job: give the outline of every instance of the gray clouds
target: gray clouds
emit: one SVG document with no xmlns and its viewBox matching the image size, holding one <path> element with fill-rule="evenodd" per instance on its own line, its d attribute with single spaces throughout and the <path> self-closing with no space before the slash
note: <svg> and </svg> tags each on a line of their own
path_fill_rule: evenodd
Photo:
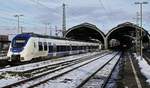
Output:
<svg viewBox="0 0 150 88">
<path fill-rule="evenodd" d="M 126 0 L 101 0 L 103 3 L 104 7 L 101 5 L 103 4 L 98 1 L 100 0 L 1 0 L 0 3 L 4 3 L 0 6 L 0 12 L 3 14 L 0 14 L 0 20 L 2 20 L 1 16 L 2 18 L 3 16 L 7 17 L 12 18 L 14 19 L 13 14 L 18 14 L 16 13 L 23 14 L 24 14 L 24 17 L 20 20 L 24 21 L 23 25 L 25 26 L 27 32 L 29 28 L 31 32 L 32 31 L 36 32 L 41 31 L 42 27 L 44 24 L 42 23 L 51 23 L 53 27 L 54 26 L 56 25 L 60 28 L 61 28 L 62 20 L 62 3 L 66 3 L 67 27 L 68 28 L 77 25 L 81 23 L 86 22 L 92 23 L 96 25 L 103 31 L 106 33 L 107 31 L 113 27 L 114 27 L 119 24 L 127 21 L 134 22 L 134 19 L 133 19 L 136 15 L 136 11 L 139 9 L 138 6 L 134 5 L 134 2 L 136 1 Z M 144 8 L 144 22 L 146 29 L 148 29 L 150 20 L 149 21 L 150 17 L 149 15 L 150 13 L 149 7 L 150 9 L 150 5 L 145 5 Z M 8 22 L 4 23 L 3 24 L 3 25 L 7 25 L 10 23 Z M 12 23 L 15 24 L 14 27 L 16 27 L 16 23 L 17 22 Z"/>
</svg>

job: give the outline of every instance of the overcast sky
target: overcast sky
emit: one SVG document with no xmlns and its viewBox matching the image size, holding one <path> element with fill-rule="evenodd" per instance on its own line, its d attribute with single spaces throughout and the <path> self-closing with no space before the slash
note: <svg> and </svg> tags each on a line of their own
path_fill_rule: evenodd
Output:
<svg viewBox="0 0 150 88">
<path fill-rule="evenodd" d="M 62 21 L 62 3 L 64 3 L 68 6 L 66 6 L 67 24 L 67 28 L 86 22 L 91 23 L 95 25 L 105 33 L 106 33 L 112 28 L 118 25 L 119 24 L 126 22 L 133 22 L 135 23 L 136 12 L 139 10 L 139 6 L 134 4 L 135 1 L 148 1 L 150 0 L 0 0 L 0 34 L 9 34 L 16 33 L 17 31 L 17 18 L 14 17 L 15 14 L 23 14 L 24 16 L 20 18 L 21 22 L 20 23 L 23 27 L 23 31 L 28 32 L 34 32 L 43 34 L 45 31 L 45 23 L 49 23 L 51 24 L 51 28 L 53 33 L 55 32 L 54 29 L 56 25 L 59 29 L 61 29 Z M 150 25 L 150 1 L 149 3 L 149 4 L 143 6 L 144 19 L 143 22 L 144 28 L 149 31 Z M 49 33 L 49 29 L 48 32 L 46 33 Z"/>
</svg>

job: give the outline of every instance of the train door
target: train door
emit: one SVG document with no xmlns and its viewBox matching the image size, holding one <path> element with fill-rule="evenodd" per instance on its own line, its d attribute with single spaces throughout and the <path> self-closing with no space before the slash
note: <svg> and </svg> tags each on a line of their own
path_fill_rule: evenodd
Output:
<svg viewBox="0 0 150 88">
<path fill-rule="evenodd" d="M 56 56 L 57 55 L 57 51 L 56 53 L 57 50 L 57 48 L 56 44 L 53 44 L 53 56 Z"/>
<path fill-rule="evenodd" d="M 70 43 L 69 48 L 70 46 L 69 54 L 72 54 L 72 45 Z"/>
<path fill-rule="evenodd" d="M 36 48 L 37 50 L 37 46 L 36 42 L 33 42 L 33 49 L 31 54 L 34 56 L 35 56 L 37 52 Z"/>
<path fill-rule="evenodd" d="M 28 56 L 31 58 L 35 58 L 39 56 L 38 53 L 37 48 L 38 48 L 36 43 L 38 43 L 34 41 L 36 40 L 30 42 L 30 46 L 28 47 L 29 49 L 28 54 L 29 52 Z"/>
<path fill-rule="evenodd" d="M 102 48 L 102 44 L 99 44 L 99 46 L 98 50 L 101 50 Z"/>
<path fill-rule="evenodd" d="M 87 44 L 86 48 L 86 52 L 90 51 L 89 50 L 89 46 Z"/>
</svg>

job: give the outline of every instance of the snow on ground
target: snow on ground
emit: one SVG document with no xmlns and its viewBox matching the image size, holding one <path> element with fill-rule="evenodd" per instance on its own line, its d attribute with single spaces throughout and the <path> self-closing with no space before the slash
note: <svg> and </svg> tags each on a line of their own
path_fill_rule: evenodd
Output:
<svg viewBox="0 0 150 88">
<path fill-rule="evenodd" d="M 98 53 L 100 52 L 92 52 L 94 53 L 89 53 L 76 55 L 70 56 L 59 58 L 57 59 L 60 59 L 56 61 L 50 60 L 43 61 L 34 63 L 27 64 L 13 67 L 9 68 L 0 69 L 0 72 L 10 71 L 17 72 L 22 72 L 27 70 L 34 69 L 41 67 L 42 67 L 53 64 L 64 62 L 76 59 L 81 58 L 87 56 L 93 55 Z"/>
<path fill-rule="evenodd" d="M 67 74 L 66 74 L 59 78 L 55 80 L 51 80 L 46 83 L 39 86 L 37 87 L 41 88 L 45 87 L 46 88 L 75 88 L 83 81 L 97 70 L 101 67 L 115 55 L 113 54 L 117 54 L 115 53 L 108 55 L 97 60 L 92 62 L 77 69 Z"/>
<path fill-rule="evenodd" d="M 5 68 L 8 70 L 2 69 L 0 70 L 1 72 L 0 76 L 1 75 L 5 73 L 4 71 L 8 71 L 13 70 L 11 71 L 18 70 L 23 70 L 32 68 L 32 69 L 36 67 L 39 67 L 41 65 L 45 65 L 46 64 L 44 60 L 44 64 L 43 62 L 37 62 L 41 64 L 36 65 L 38 64 L 36 63 L 37 64 L 33 63 L 26 65 L 9 68 Z M 17 76 L 11 76 L 11 75 L 6 73 L 5 76 L 5 78 L 0 79 L 0 83 L 2 83 L 2 85 L 0 85 L 1 88 L 2 86 L 10 84 L 16 82 L 20 80 L 26 79 L 27 78 L 20 77 L 16 75 Z M 99 52 L 94 52 L 94 53 L 90 53 L 77 55 L 66 57 L 62 57 L 65 59 L 62 60 L 63 62 L 66 61 L 79 58 L 92 55 L 93 54 L 93 55 Z M 59 61 L 53 62 L 49 61 L 47 64 L 49 65 L 51 63 L 56 63 L 61 61 Z M 45 78 L 47 78 L 51 76 L 54 76 L 52 75 L 50 75 Z M 57 74 L 54 73 L 55 76 Z M 72 69 L 71 67 L 70 69 Z"/>
<path fill-rule="evenodd" d="M 96 85 L 97 88 L 101 88 L 104 83 L 107 79 L 115 65 L 119 59 L 120 55 L 117 55 L 113 60 L 108 63 L 110 64 L 108 64 L 98 72 L 95 74 L 95 76 L 90 79 L 82 88 L 86 88 L 92 86 L 90 87 L 95 87 Z M 111 87 L 106 87 L 109 88 L 113 88 Z"/>
<path fill-rule="evenodd" d="M 138 61 L 139 66 L 141 69 L 141 73 L 148 79 L 146 80 L 150 85 L 150 66 L 144 58 L 141 60 L 141 57 L 136 55 L 134 52 L 134 55 Z"/>
<path fill-rule="evenodd" d="M 58 75 L 66 72 L 78 67 L 89 62 L 91 62 L 91 61 L 101 57 L 102 56 L 104 55 L 99 55 L 101 56 L 98 56 L 94 58 L 90 59 L 80 63 L 66 68 L 55 72 L 47 75 L 39 78 L 35 80 L 33 80 L 29 82 L 22 84 L 24 85 L 18 86 L 16 87 L 18 88 L 23 88 L 21 87 L 25 88 L 29 87 L 31 85 L 41 82 L 50 78 Z M 44 87 L 46 88 L 52 88 L 50 87 Z M 39 87 L 42 88 L 43 88 L 43 87 Z M 113 55 L 113 54 L 112 53 L 112 55 Z M 56 88 L 57 88 L 57 87 L 56 86 Z M 66 88 L 66 87 L 65 86 L 65 88 Z"/>
</svg>

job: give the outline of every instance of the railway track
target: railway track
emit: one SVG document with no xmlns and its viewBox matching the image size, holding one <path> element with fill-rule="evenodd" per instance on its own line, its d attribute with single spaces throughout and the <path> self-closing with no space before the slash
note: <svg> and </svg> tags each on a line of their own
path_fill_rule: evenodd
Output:
<svg viewBox="0 0 150 88">
<path fill-rule="evenodd" d="M 4 71 L 5 72 L 14 72 L 18 73 L 16 72 L 21 73 L 26 73 L 30 72 L 30 73 L 34 71 L 35 71 L 35 72 L 39 70 L 43 70 L 48 68 L 51 67 L 49 68 L 54 68 L 59 66 L 64 65 L 68 63 L 73 63 L 79 60 L 83 60 L 87 58 L 88 57 L 90 57 L 86 54 L 82 54 L 78 56 L 74 55 L 76 56 L 73 56 L 63 57 L 61 61 L 61 58 L 60 61 L 51 61 L 51 60 L 39 62 L 26 64 L 24 65 L 22 65 L 11 67 L 0 69 L 0 72 Z M 95 56 L 101 54 L 107 53 L 105 54 L 109 53 L 108 54 L 112 52 L 100 52 L 98 53 L 90 53 L 91 58 L 93 56 Z"/>
<path fill-rule="evenodd" d="M 63 69 L 60 69 L 52 73 L 44 74 L 43 74 L 38 77 L 34 77 L 34 79 L 32 76 L 32 78 L 25 81 L 21 81 L 14 84 L 8 85 L 3 88 L 11 87 L 15 87 L 20 88 L 24 87 L 27 88 L 31 88 L 36 87 L 42 85 L 48 81 L 51 80 L 57 80 L 62 78 L 60 77 L 63 77 L 67 74 L 74 72 L 72 71 L 77 71 L 79 69 L 84 67 L 84 65 L 87 69 L 87 65 L 89 68 L 89 64 L 94 64 L 96 62 L 108 57 L 110 55 L 106 55 L 102 56 L 99 56 L 86 61 L 80 63 L 72 66 L 70 66 L 62 70 Z M 113 57 L 109 58 L 108 58 L 102 66 L 109 63 L 109 62 L 112 58 Z M 114 58 L 117 54 L 114 54 L 116 55 L 113 55 Z M 56 85 L 58 84 L 53 84 Z"/>
<path fill-rule="evenodd" d="M 108 82 L 110 77 L 111 77 L 111 75 L 113 72 L 115 68 L 118 64 L 120 60 L 121 56 L 122 55 L 118 56 L 117 55 L 113 57 L 111 58 L 113 59 L 111 59 L 107 62 L 100 68 L 94 73 L 90 76 L 77 87 L 78 88 L 105 88 Z"/>
<path fill-rule="evenodd" d="M 150 54 L 149 56 L 150 52 L 144 50 L 143 52 L 143 56 L 144 58 L 148 63 L 150 66 Z"/>
<path fill-rule="evenodd" d="M 144 58 L 148 63 L 150 66 L 150 55 L 149 58 L 147 54 L 145 55 L 144 53 L 143 56 Z"/>
<path fill-rule="evenodd" d="M 7 62 L 7 66 L 6 66 L 0 67 L 0 71 L 3 69 L 5 69 L 5 71 L 8 71 L 6 70 L 11 71 L 9 68 L 13 69 L 12 68 L 12 67 L 17 68 L 15 67 L 21 68 L 21 65 L 23 68 L 23 65 L 26 69 L 28 65 L 28 71 L 30 69 L 32 70 L 33 68 L 29 68 L 29 67 L 33 67 L 33 65 L 38 65 L 50 63 L 57 61 L 62 61 L 63 59 L 63 62 L 67 61 L 71 60 L 68 58 L 75 58 L 73 57 L 80 58 L 87 56 L 87 54 L 79 54 L 78 56 L 76 55 L 69 56 L 63 57 L 56 59 L 52 59 L 38 62 L 30 63 L 22 64 L 18 65 L 14 66 L 16 65 L 12 66 L 8 66 L 9 65 Z M 25 69 L 21 69 L 19 70 L 15 70 L 20 72 L 23 71 L 21 72 L 25 71 Z M 99 53 L 104 53 L 108 51 L 103 51 Z M 34 66 L 35 68 L 39 68 L 40 67 Z M 4 64 L 2 63 L 0 62 L 0 64 Z M 14 71 L 14 70 L 15 69 L 11 70 Z M 91 54 L 93 54 L 92 52 Z M 68 59 L 69 60 L 67 60 L 67 59 Z M 54 61 L 53 62 L 53 60 L 54 60 Z"/>
<path fill-rule="evenodd" d="M 31 62 L 20 63 L 19 65 L 19 63 L 15 65 L 10 65 L 10 64 L 7 60 L 7 59 L 2 60 L 1 58 L 0 61 L 0 72 L 1 70 L 2 69 L 15 67 L 19 67 L 19 69 L 21 65 L 22 66 L 28 65 L 32 66 L 32 64 L 40 63 L 39 64 L 42 62 L 42 64 L 45 63 L 43 64 L 50 63 L 56 61 L 66 60 L 64 62 L 68 59 L 76 57 L 80 57 L 78 58 L 83 57 L 88 55 L 86 54 L 92 54 L 97 53 L 95 52 L 93 53 L 89 53 L 76 55 L 68 56 L 55 59 L 57 58 L 52 59 L 54 58 L 43 60 L 44 61 L 34 62 L 29 63 Z M 102 53 L 111 52 L 109 51 L 100 51 L 102 52 L 98 52 L 102 54 Z M 21 70 L 20 71 L 21 73 Z"/>
<path fill-rule="evenodd" d="M 90 78 L 92 76 L 94 75 L 92 74 L 98 73 L 96 72 L 102 68 L 107 64 L 109 64 L 109 63 L 117 54 L 114 55 L 110 57 L 109 55 L 108 55 L 104 57 L 100 58 L 97 58 L 96 60 L 85 65 L 70 72 L 66 74 L 64 74 L 55 78 L 56 79 L 52 79 L 46 83 L 45 82 L 47 81 L 42 82 L 44 83 L 37 84 L 33 86 L 32 86 L 29 88 L 36 87 L 40 88 L 44 87 L 47 88 L 45 87 L 50 88 L 81 88 L 86 80 Z M 99 62 L 101 63 L 97 64 L 95 63 Z M 46 85 L 48 84 L 49 86 Z M 89 88 L 88 86 L 87 88 Z M 98 86 L 97 88 L 99 88 Z M 92 66 L 94 67 L 91 67 Z M 76 75 L 77 74 L 79 75 Z M 39 85 L 41 86 L 38 86 Z"/>
<path fill-rule="evenodd" d="M 24 71 L 22 72 L 25 73 L 32 72 L 30 73 L 35 75 L 34 76 L 29 78 L 27 78 L 23 80 L 18 81 L 14 83 L 9 84 L 1 87 L 6 88 L 18 85 L 25 84 L 23 83 L 28 82 L 42 77 L 43 76 L 47 75 L 52 74 L 55 72 L 57 72 L 68 67 L 69 68 L 71 66 L 73 66 L 79 63 L 85 63 L 87 60 L 88 64 L 91 60 L 90 58 L 94 58 L 94 57 L 98 56 L 97 54 L 96 56 L 92 56 L 89 58 L 90 57 L 88 57 L 81 59 L 81 58 L 74 60 L 69 61 L 55 64 L 41 67 L 40 68 L 32 69 Z M 107 52 L 106 54 L 99 56 L 102 57 L 108 54 Z M 67 72 L 63 72 L 60 74 L 64 74 Z M 75 67 L 74 68 L 74 69 L 78 67 L 77 66 Z M 71 72 L 71 69 L 70 70 Z"/>
</svg>

